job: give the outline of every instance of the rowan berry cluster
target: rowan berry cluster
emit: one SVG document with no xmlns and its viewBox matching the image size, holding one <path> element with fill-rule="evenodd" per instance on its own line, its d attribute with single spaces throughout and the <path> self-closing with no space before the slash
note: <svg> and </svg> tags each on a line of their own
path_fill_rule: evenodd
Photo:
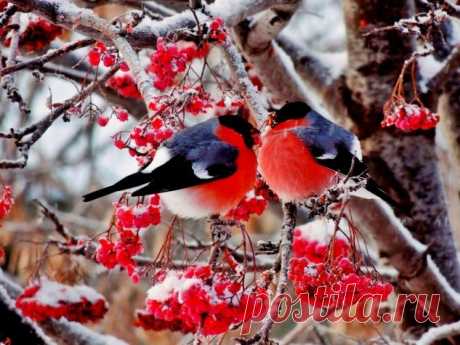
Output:
<svg viewBox="0 0 460 345">
<path fill-rule="evenodd" d="M 333 221 L 327 221 L 325 230 L 323 223 L 316 221 L 302 228 L 297 228 L 294 233 L 293 250 L 293 256 L 290 262 L 289 278 L 293 282 L 296 292 L 303 301 L 317 307 L 325 308 L 330 312 L 348 307 L 358 302 L 361 297 L 368 294 L 381 296 L 382 301 L 386 300 L 392 291 L 392 284 L 381 282 L 369 273 L 364 273 L 352 262 L 353 252 L 352 247 L 346 238 L 338 235 L 332 237 Z"/>
<path fill-rule="evenodd" d="M 402 100 L 396 102 L 393 100 L 389 100 L 385 106 L 384 111 L 385 118 L 381 123 L 381 127 L 388 127 L 393 125 L 398 128 L 406 132 L 422 129 L 425 130 L 435 128 L 440 119 L 438 115 L 432 112 L 427 108 L 418 104 L 409 104 Z"/>
<path fill-rule="evenodd" d="M 383 110 L 384 118 L 380 125 L 383 127 L 388 127 L 393 125 L 405 132 L 409 132 L 417 130 L 427 130 L 436 127 L 440 119 L 438 115 L 425 107 L 419 97 L 417 89 L 416 70 L 416 61 L 414 57 L 406 61 L 395 84 L 393 91 L 389 100 L 384 105 Z M 407 101 L 405 94 L 406 88 L 405 82 L 406 70 L 411 67 L 412 100 Z"/>
<path fill-rule="evenodd" d="M 129 113 L 124 109 L 119 107 L 115 107 L 112 112 L 112 116 L 113 115 L 120 121 L 123 122 L 127 121 L 129 117 Z M 97 124 L 102 127 L 105 127 L 108 123 L 111 117 L 111 116 L 107 116 L 103 114 L 100 114 L 97 118 Z"/>
<path fill-rule="evenodd" d="M 29 21 L 25 29 L 20 33 L 19 40 L 19 47 L 27 53 L 31 53 L 39 51 L 49 46 L 52 41 L 63 33 L 63 29 L 59 26 L 55 25 L 40 17 L 36 17 Z M 9 47 L 11 43 L 11 37 L 7 35 L 13 27 L 6 26 L 5 28 L 0 28 L 0 37 L 5 46 Z"/>
<path fill-rule="evenodd" d="M 129 72 L 118 72 L 106 82 L 106 86 L 107 86 L 113 89 L 120 95 L 124 97 L 129 98 L 140 100 L 142 99 L 142 95 L 141 95 L 133 78 Z"/>
<path fill-rule="evenodd" d="M 162 271 L 157 276 L 157 282 L 148 292 L 145 309 L 137 311 L 137 326 L 150 330 L 165 330 L 180 331 L 184 333 L 199 333 L 205 336 L 215 335 L 224 333 L 232 327 L 245 321 L 252 316 L 245 314 L 246 307 L 254 304 L 257 293 L 250 293 L 245 291 L 241 282 L 227 274 L 213 272 L 210 266 L 190 266 L 184 272 L 168 271 Z M 266 292 L 258 287 L 258 293 Z"/>
<path fill-rule="evenodd" d="M 2 191 L 0 195 L 0 220 L 1 220 L 7 216 L 11 210 L 14 203 L 13 195 L 12 191 L 12 187 L 8 185 L 4 185 Z"/>
<path fill-rule="evenodd" d="M 140 203 L 130 206 L 119 202 L 115 204 L 115 219 L 114 224 L 116 232 L 116 241 L 109 237 L 99 239 L 99 243 L 96 252 L 96 261 L 108 269 L 113 269 L 118 265 L 126 270 L 128 274 L 134 282 L 139 282 L 139 276 L 136 264 L 133 257 L 143 252 L 143 245 L 140 236 L 140 231 L 159 224 L 161 220 L 160 213 L 160 200 L 158 195 L 152 195 L 145 199 L 144 203 Z"/>
<path fill-rule="evenodd" d="M 68 320 L 83 323 L 94 322 L 103 318 L 108 309 L 107 303 L 104 297 L 91 288 L 83 285 L 75 286 L 71 286 L 65 285 L 45 279 L 41 279 L 26 287 L 22 294 L 16 300 L 16 307 L 26 316 L 32 319 L 40 322 L 50 319 L 58 319 L 63 317 Z"/>
<path fill-rule="evenodd" d="M 272 193 L 269 191 L 267 186 L 262 180 L 257 179 L 255 188 L 246 194 L 246 195 L 235 208 L 231 209 L 226 215 L 226 217 L 232 219 L 242 221 L 248 221 L 251 215 L 261 215 L 266 209 L 268 205 L 268 201 L 272 198 Z"/>
<path fill-rule="evenodd" d="M 161 117 L 155 117 L 152 119 L 147 119 L 141 122 L 135 127 L 131 131 L 127 136 L 122 133 L 120 133 L 114 136 L 114 145 L 119 149 L 128 149 L 130 155 L 136 158 L 140 166 L 143 166 L 151 161 L 155 154 L 157 149 L 162 142 L 170 138 L 174 133 L 172 129 L 166 126 L 165 122 L 163 121 Z"/>
<path fill-rule="evenodd" d="M 113 49 L 108 49 L 103 42 L 97 42 L 90 50 L 88 54 L 88 61 L 92 66 L 96 67 L 100 65 L 101 61 L 105 67 L 111 67 L 117 62 L 118 58 L 116 51 Z M 122 62 L 120 66 L 120 70 L 124 72 L 129 71 L 129 68 L 125 62 Z"/>
</svg>

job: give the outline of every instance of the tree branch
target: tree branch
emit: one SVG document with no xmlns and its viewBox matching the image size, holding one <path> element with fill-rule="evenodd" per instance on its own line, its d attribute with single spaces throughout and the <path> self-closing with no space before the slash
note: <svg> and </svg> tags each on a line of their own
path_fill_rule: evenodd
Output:
<svg viewBox="0 0 460 345">
<path fill-rule="evenodd" d="M 434 343 L 443 339 L 455 336 L 460 335 L 460 321 L 458 321 L 453 323 L 444 325 L 439 327 L 432 328 L 421 337 L 416 343 L 416 345 L 430 345 Z"/>
<path fill-rule="evenodd" d="M 289 62 L 283 57 L 283 53 L 274 40 L 274 39 L 287 24 L 301 2 L 300 1 L 287 5 L 276 5 L 252 18 L 248 18 L 239 24 L 234 28 L 234 32 L 240 47 L 245 57 L 254 67 L 264 86 L 266 86 L 272 95 L 275 103 L 282 103 L 289 101 L 306 100 L 307 96 L 303 90 L 303 86 L 292 72 L 292 67 L 287 65 Z"/>
<path fill-rule="evenodd" d="M 32 125 L 17 132 L 12 131 L 9 133 L 0 133 L 0 138 L 9 139 L 14 139 L 19 151 L 20 155 L 18 159 L 13 161 L 9 160 L 4 160 L 0 161 L 0 169 L 9 169 L 24 168 L 26 165 L 28 160 L 30 148 L 38 141 L 54 122 L 73 106 L 92 94 L 100 85 L 105 83 L 119 68 L 119 63 L 113 67 L 103 76 L 99 79 L 93 82 L 74 96 L 67 100 L 62 104 L 51 111 L 46 117 Z M 24 141 L 24 137 L 29 137 Z"/>
<path fill-rule="evenodd" d="M 101 335 L 90 329 L 83 326 L 78 323 L 61 319 L 59 320 L 51 320 L 41 323 L 40 326 L 49 334 L 59 341 L 59 344 L 68 345 L 128 345 L 125 342 L 108 335 Z M 10 338 L 14 344 L 38 344 L 51 345 L 56 343 L 49 340 L 45 342 L 39 338 L 49 339 L 42 333 L 40 328 L 30 321 L 20 316 L 24 325 L 30 325 L 31 330 L 24 329 L 12 332 Z M 21 294 L 22 288 L 7 277 L 4 272 L 0 268 L 0 299 L 6 296 L 9 300 L 14 299 Z M 4 324 L 2 329 L 11 331 L 15 329 Z M 33 332 L 38 332 L 39 339 L 32 339 Z M 3 322 L 7 320 L 11 321 L 14 320 L 2 312 L 1 315 L 7 317 Z"/>
<path fill-rule="evenodd" d="M 97 29 L 95 29 L 85 21 L 81 22 L 80 18 L 88 15 L 92 16 L 92 10 L 81 8 L 69 1 L 63 0 L 11 0 L 10 2 L 16 5 L 23 11 L 30 12 L 43 16 L 55 23 L 77 31 L 85 35 L 95 39 L 101 39 Z M 155 21 L 147 19 L 134 28 L 132 32 L 122 34 L 134 48 L 149 47 L 153 47 L 158 37 L 167 35 L 168 33 L 187 28 L 194 28 L 197 23 L 192 11 L 185 11 L 176 15 L 166 18 L 161 21 Z M 245 18 L 278 4 L 289 4 L 298 0 L 218 0 L 206 8 L 208 14 L 213 17 L 221 17 L 228 27 L 235 26 Z M 200 22 L 206 22 L 209 17 L 201 12 L 197 12 L 196 14 Z"/>
<path fill-rule="evenodd" d="M 348 205 L 353 221 L 359 229 L 365 229 L 370 232 L 377 242 L 381 256 L 387 257 L 391 265 L 398 270 L 401 282 L 404 287 L 417 294 L 440 294 L 441 302 L 440 310 L 441 322 L 448 322 L 457 320 L 460 315 L 460 294 L 453 289 L 440 272 L 437 266 L 428 253 L 428 247 L 415 239 L 385 203 L 379 200 L 371 200 L 352 197 Z"/>
</svg>

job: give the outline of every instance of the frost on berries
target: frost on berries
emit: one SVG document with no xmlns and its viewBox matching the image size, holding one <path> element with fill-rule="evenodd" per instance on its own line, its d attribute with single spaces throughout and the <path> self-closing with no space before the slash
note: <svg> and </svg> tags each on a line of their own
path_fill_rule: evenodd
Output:
<svg viewBox="0 0 460 345">
<path fill-rule="evenodd" d="M 108 49 L 103 42 L 98 42 L 88 51 L 88 61 L 91 65 L 95 67 L 99 66 L 99 65 L 102 60 L 104 67 L 109 67 L 113 66 L 116 62 L 118 58 L 116 53 L 113 49 Z"/>
<path fill-rule="evenodd" d="M 147 294 L 145 309 L 137 311 L 137 318 L 136 325 L 148 330 L 163 330 L 180 331 L 184 333 L 199 333 L 205 336 L 215 335 L 225 333 L 232 327 L 246 321 L 251 315 L 245 315 L 246 307 L 254 302 L 256 294 L 244 289 L 240 279 L 236 279 L 229 274 L 213 272 L 210 266 L 191 266 L 183 272 L 169 271 L 163 271 L 157 274 L 157 281 L 150 289 Z M 257 293 L 267 293 L 262 289 L 256 287 Z"/>
<path fill-rule="evenodd" d="M 141 100 L 142 97 L 132 76 L 129 72 L 118 72 L 107 81 L 106 85 L 111 88 L 115 90 L 120 95 L 124 97 L 129 98 Z"/>
<path fill-rule="evenodd" d="M 251 215 L 261 215 L 266 209 L 268 205 L 268 201 L 272 198 L 267 186 L 262 181 L 257 179 L 255 188 L 247 193 L 246 195 L 235 208 L 231 209 L 227 214 L 226 217 L 231 219 L 243 221 L 248 221 Z"/>
<path fill-rule="evenodd" d="M 432 112 L 427 108 L 421 105 L 414 103 L 410 104 L 406 103 L 404 99 L 395 100 L 391 99 L 384 105 L 384 119 L 381 124 L 382 127 L 388 127 L 393 125 L 405 132 L 415 131 L 420 129 L 427 130 L 436 127 L 440 119 L 438 115 Z"/>
<path fill-rule="evenodd" d="M 415 73 L 416 60 L 413 58 L 406 61 L 402 69 L 389 100 L 385 103 L 383 108 L 384 118 L 380 125 L 383 127 L 395 126 L 405 132 L 408 132 L 422 129 L 423 130 L 427 130 L 436 127 L 440 119 L 436 113 L 431 112 L 428 108 L 424 107 L 418 95 Z M 411 77 L 413 98 L 412 101 L 408 102 L 405 96 L 404 79 L 406 70 L 410 65 L 412 68 L 412 72 Z"/>
<path fill-rule="evenodd" d="M 35 17 L 28 22 L 26 28 L 20 33 L 19 42 L 19 47 L 27 53 L 33 53 L 47 48 L 52 41 L 63 33 L 63 29 L 59 26 L 55 25 L 40 17 Z M 0 28 L 0 38 L 5 46 L 10 46 L 11 42 L 11 38 L 8 35 L 10 29 L 7 25 L 5 28 Z"/>
<path fill-rule="evenodd" d="M 317 220 L 294 230 L 293 255 L 290 263 L 289 278 L 293 283 L 297 294 L 308 303 L 316 307 L 323 306 L 328 312 L 349 307 L 358 302 L 361 296 L 368 294 L 381 296 L 382 301 L 386 300 L 393 290 L 391 284 L 379 281 L 371 273 L 363 273 L 353 261 L 354 250 L 347 238 L 339 232 L 333 237 L 335 223 L 331 220 Z"/>
<path fill-rule="evenodd" d="M 51 319 L 58 319 L 63 317 L 68 320 L 83 323 L 94 322 L 103 318 L 108 309 L 107 303 L 104 297 L 93 289 L 85 285 L 71 286 L 65 285 L 42 278 L 28 286 L 16 300 L 16 307 L 26 316 L 34 320 L 39 322 Z"/>
<path fill-rule="evenodd" d="M 4 185 L 0 195 L 0 221 L 7 216 L 10 212 L 14 203 L 13 195 L 11 186 L 7 185 Z"/>
<path fill-rule="evenodd" d="M 96 261 L 108 269 L 112 269 L 118 266 L 125 269 L 134 282 L 138 281 L 139 277 L 136 265 L 133 257 L 143 252 L 143 245 L 140 236 L 140 231 L 151 226 L 160 224 L 160 201 L 158 195 L 153 195 L 145 199 L 145 203 L 141 203 L 131 206 L 119 202 L 115 204 L 115 220 L 114 224 L 116 232 L 116 239 L 110 238 L 100 238 L 96 253 Z"/>
</svg>

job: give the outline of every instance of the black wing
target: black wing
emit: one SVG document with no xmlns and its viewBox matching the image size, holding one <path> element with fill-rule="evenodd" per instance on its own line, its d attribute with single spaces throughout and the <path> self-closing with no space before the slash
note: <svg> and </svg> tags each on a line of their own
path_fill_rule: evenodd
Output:
<svg viewBox="0 0 460 345">
<path fill-rule="evenodd" d="M 206 142 L 202 142 L 196 147 L 187 152 L 185 155 L 176 155 L 150 173 L 150 183 L 146 186 L 132 193 L 133 196 L 140 196 L 177 190 L 206 183 L 227 177 L 233 174 L 236 170 L 236 159 L 238 155 L 238 151 L 235 147 L 217 140 L 214 140 Z"/>
</svg>

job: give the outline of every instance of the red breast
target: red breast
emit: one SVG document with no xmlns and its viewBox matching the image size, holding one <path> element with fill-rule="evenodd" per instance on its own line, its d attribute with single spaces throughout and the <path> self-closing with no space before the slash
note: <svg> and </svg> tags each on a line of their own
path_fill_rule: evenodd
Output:
<svg viewBox="0 0 460 345">
<path fill-rule="evenodd" d="M 239 153 L 236 160 L 237 169 L 235 173 L 228 177 L 190 188 L 196 193 L 199 204 L 214 211 L 214 213 L 223 213 L 236 206 L 242 200 L 246 193 L 254 187 L 256 178 L 257 166 L 257 160 L 254 152 L 246 146 L 241 135 L 232 129 L 219 125 L 215 134 L 221 140 L 231 144 L 238 149 Z"/>
<path fill-rule="evenodd" d="M 320 194 L 335 182 L 336 172 L 317 163 L 316 159 L 313 157 L 301 138 L 300 139 L 292 129 L 302 126 L 307 126 L 306 119 L 295 119 L 286 121 L 269 130 L 262 138 L 262 144 L 258 156 L 259 169 L 266 182 L 270 187 L 282 200 L 286 201 L 303 200 L 309 197 Z"/>
</svg>

